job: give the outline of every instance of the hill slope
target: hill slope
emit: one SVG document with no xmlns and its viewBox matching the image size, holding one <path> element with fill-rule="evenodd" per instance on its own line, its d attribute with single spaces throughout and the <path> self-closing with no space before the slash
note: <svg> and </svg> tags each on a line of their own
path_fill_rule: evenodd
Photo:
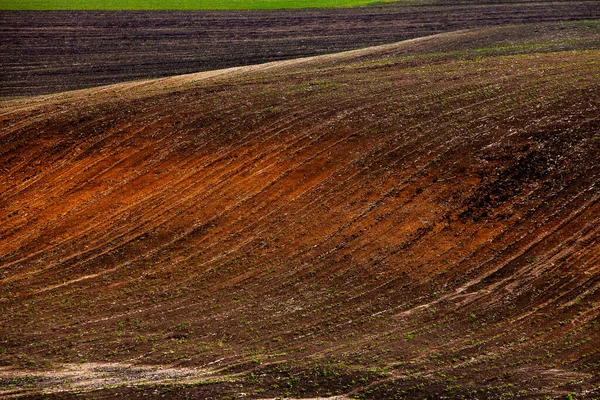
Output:
<svg viewBox="0 0 600 400">
<path fill-rule="evenodd" d="M 106 389 L 84 394 L 99 397 L 173 396 L 224 397 L 243 392 L 252 398 L 344 394 L 368 398 L 483 397 L 598 396 L 600 285 L 600 161 L 600 57 L 597 22 L 522 27 L 459 32 L 337 55 L 119 85 L 5 103 L 0 113 L 0 322 L 1 371 L 4 393 L 88 389 L 106 384 L 180 382 L 179 386 Z"/>
<path fill-rule="evenodd" d="M 148 12 L 64 11 L 29 12 L 25 11 L 0 11 L 0 89 L 0 97 L 30 96 L 116 83 L 129 80 L 154 78 L 338 52 L 464 29 L 511 24 L 592 19 L 600 19 L 600 3 L 596 1 L 523 2 L 511 3 L 493 1 L 480 4 L 446 4 L 428 1 L 428 6 L 409 6 L 403 1 L 354 8 L 237 12 L 152 11 Z"/>
</svg>

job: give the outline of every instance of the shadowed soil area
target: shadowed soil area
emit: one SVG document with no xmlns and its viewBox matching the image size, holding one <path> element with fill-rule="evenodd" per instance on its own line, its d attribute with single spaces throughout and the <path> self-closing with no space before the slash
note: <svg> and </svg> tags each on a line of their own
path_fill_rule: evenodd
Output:
<svg viewBox="0 0 600 400">
<path fill-rule="evenodd" d="M 0 11 L 0 98 L 50 93 L 121 82 L 128 80 L 183 74 L 349 50 L 455 30 L 498 25 L 600 18 L 600 3 L 596 1 L 534 2 L 525 3 L 467 4 L 451 4 L 445 3 L 414 6 L 393 3 L 341 9 L 229 12 L 176 12 L 162 11 L 140 12 L 74 12 L 66 11 L 52 12 Z"/>
<path fill-rule="evenodd" d="M 600 156 L 600 26 L 596 20 L 462 31 L 335 55 L 130 83 L 2 102 L 0 112 L 0 340 L 0 395 L 28 398 L 253 398 L 342 396 L 367 399 L 482 398 L 566 398 L 596 398 L 600 393 Z"/>
</svg>

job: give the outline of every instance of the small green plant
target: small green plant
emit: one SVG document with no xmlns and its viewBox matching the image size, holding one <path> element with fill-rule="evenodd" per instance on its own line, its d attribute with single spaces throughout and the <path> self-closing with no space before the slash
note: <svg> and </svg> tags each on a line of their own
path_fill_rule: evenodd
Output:
<svg viewBox="0 0 600 400">
<path fill-rule="evenodd" d="M 174 327 L 175 330 L 178 331 L 186 332 L 188 331 L 190 327 L 189 323 L 185 322 L 182 322 Z"/>
</svg>

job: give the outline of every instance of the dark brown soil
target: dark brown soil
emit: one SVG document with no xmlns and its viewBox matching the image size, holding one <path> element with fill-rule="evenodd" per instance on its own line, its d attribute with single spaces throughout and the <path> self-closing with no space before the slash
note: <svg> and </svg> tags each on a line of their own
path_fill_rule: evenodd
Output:
<svg viewBox="0 0 600 400">
<path fill-rule="evenodd" d="M 596 1 L 539 2 L 496 4 L 472 4 L 417 6 L 396 6 L 392 4 L 345 9 L 231 12 L 0 12 L 0 97 L 19 96 L 56 92 L 138 79 L 181 74 L 348 50 L 462 29 L 520 23 L 600 18 L 600 3 Z"/>
</svg>

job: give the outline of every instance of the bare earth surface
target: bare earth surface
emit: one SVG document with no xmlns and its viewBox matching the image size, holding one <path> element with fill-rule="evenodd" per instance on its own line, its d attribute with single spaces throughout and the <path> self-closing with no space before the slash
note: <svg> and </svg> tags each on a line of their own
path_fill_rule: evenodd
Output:
<svg viewBox="0 0 600 400">
<path fill-rule="evenodd" d="M 228 12 L 0 12 L 0 97 L 42 94 L 121 82 L 128 80 L 182 74 L 355 49 L 439 33 L 486 26 L 600 18 L 600 1 L 584 1 L 534 2 L 494 4 L 434 4 L 426 6 L 383 5 L 342 9 Z"/>
<path fill-rule="evenodd" d="M 600 397 L 600 44 L 600 26 L 596 20 L 460 31 L 350 53 L 131 83 L 2 102 L 0 115 L 0 395 L 27 398 L 187 398 L 210 399 L 341 396 L 373 399 L 476 398 L 480 399 Z"/>
</svg>

